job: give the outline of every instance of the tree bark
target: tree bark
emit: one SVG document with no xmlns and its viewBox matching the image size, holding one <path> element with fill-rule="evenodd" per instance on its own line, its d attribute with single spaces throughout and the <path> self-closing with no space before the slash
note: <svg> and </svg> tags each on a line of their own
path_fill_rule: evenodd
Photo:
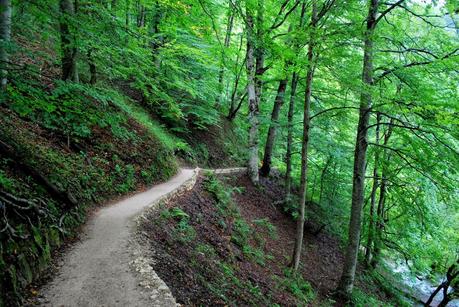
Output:
<svg viewBox="0 0 459 307">
<path fill-rule="evenodd" d="M 291 198 L 291 188 L 292 180 L 291 176 L 292 164 L 292 154 L 293 132 L 293 121 L 295 100 L 296 92 L 299 79 L 299 75 L 295 70 L 292 75 L 291 88 L 289 106 L 287 124 L 287 138 L 286 161 L 285 186 L 286 201 L 289 202 Z M 300 18 L 299 29 L 302 29 L 304 25 L 306 6 L 306 2 L 303 2 L 301 12 Z M 296 51 L 298 51 L 299 46 L 296 42 L 293 49 Z"/>
<path fill-rule="evenodd" d="M 381 249 L 382 243 L 382 236 L 385 225 L 385 219 L 384 215 L 385 211 L 385 203 L 387 187 L 388 168 L 388 164 L 390 160 L 390 154 L 387 153 L 386 148 L 383 152 L 383 157 L 384 163 L 381 172 L 381 180 L 379 197 L 378 204 L 376 211 L 375 225 L 374 230 L 375 231 L 373 239 L 373 255 L 370 264 L 372 268 L 376 267 L 379 261 L 379 257 Z M 384 137 L 383 146 L 387 146 L 392 133 L 393 128 L 392 124 L 394 119 L 391 119 L 386 135 Z"/>
<path fill-rule="evenodd" d="M 264 153 L 263 163 L 260 171 L 260 175 L 265 177 L 269 176 L 270 170 L 271 170 L 272 154 L 276 136 L 277 131 L 278 121 L 280 110 L 284 102 L 284 98 L 287 84 L 288 80 L 284 79 L 280 81 L 275 99 L 273 108 L 271 116 L 271 121 L 267 136 Z"/>
<path fill-rule="evenodd" d="M 150 35 L 154 36 L 150 44 L 152 49 L 153 61 L 155 63 L 155 67 L 159 70 L 161 64 L 161 60 L 159 56 L 158 52 L 160 48 L 163 44 L 163 38 L 160 34 L 160 30 L 159 26 L 163 15 L 163 11 L 160 3 L 156 0 L 154 11 L 152 15 L 150 30 Z"/>
<path fill-rule="evenodd" d="M 303 116 L 303 134 L 301 156 L 301 167 L 299 216 L 297 222 L 295 243 L 292 260 L 292 267 L 294 271 L 298 270 L 301 258 L 304 231 L 305 211 L 305 205 L 307 196 L 308 180 L 307 176 L 308 168 L 308 149 L 309 141 L 310 119 L 310 112 L 312 88 L 315 66 L 314 45 L 315 47 L 315 29 L 317 25 L 317 19 L 316 21 L 317 14 L 316 1 L 312 0 L 312 4 L 311 25 L 307 56 L 308 60 L 308 64 L 306 80 L 305 97 Z"/>
<path fill-rule="evenodd" d="M 292 180 L 291 176 L 292 164 L 292 153 L 293 131 L 293 120 L 295 100 L 297 86 L 299 78 L 298 73 L 294 72 L 292 75 L 291 88 L 289 106 L 288 114 L 287 135 L 286 163 L 285 185 L 286 195 L 286 201 L 289 201 L 291 197 L 291 184 Z"/>
<path fill-rule="evenodd" d="M 11 0 L 0 0 L 0 85 L 3 91 L 5 89 L 7 84 L 8 64 L 9 59 L 8 50 L 8 46 L 10 42 L 11 36 L 11 15 L 12 9 L 11 4 Z"/>
<path fill-rule="evenodd" d="M 376 17 L 379 5 L 379 0 L 370 0 L 369 11 L 367 19 L 366 30 L 364 34 L 364 50 L 362 76 L 363 88 L 360 99 L 359 120 L 358 124 L 354 155 L 353 185 L 352 194 L 352 198 L 351 215 L 349 225 L 349 235 L 343 270 L 337 290 L 337 294 L 346 300 L 350 299 L 353 289 L 359 248 L 361 227 L 362 211 L 364 199 L 365 181 L 366 162 L 368 126 L 370 113 L 372 105 L 372 96 L 371 89 L 373 82 L 373 36 L 376 23 Z"/>
<path fill-rule="evenodd" d="M 241 77 L 243 71 L 244 63 L 242 62 L 240 67 L 238 70 L 239 64 L 239 58 L 243 43 L 243 37 L 241 34 L 239 46 L 236 58 L 234 70 L 236 72 L 234 84 L 233 89 L 231 94 L 229 110 L 228 113 L 227 118 L 231 121 L 236 117 L 238 108 L 236 108 L 236 98 L 238 90 L 238 88 Z M 247 93 L 246 88 L 244 90 L 244 95 Z M 244 60 L 245 61 L 246 57 Z"/>
<path fill-rule="evenodd" d="M 221 60 L 219 72 L 218 77 L 218 95 L 217 102 L 221 102 L 222 98 L 223 84 L 224 78 L 225 64 L 224 66 L 225 58 L 225 50 L 230 46 L 232 30 L 233 28 L 234 20 L 233 5 L 232 1 L 229 1 L 228 16 L 227 26 L 226 31 L 223 49 L 221 53 Z"/>
<path fill-rule="evenodd" d="M 264 46 L 264 0 L 258 0 L 257 12 L 256 25 L 256 37 L 254 45 L 255 61 L 255 91 L 257 99 L 259 104 L 261 100 L 263 83 L 262 77 L 265 71 L 264 66 L 265 53 Z"/>
<path fill-rule="evenodd" d="M 145 21 L 146 15 L 145 6 L 141 5 L 143 4 L 138 3 L 137 8 L 138 8 L 137 21 L 137 27 L 144 27 L 145 25 Z"/>
<path fill-rule="evenodd" d="M 441 302 L 439 303 L 438 307 L 445 307 L 452 300 L 455 289 L 452 293 L 448 293 L 448 288 L 452 285 L 454 280 L 459 277 L 459 257 L 448 269 L 446 273 L 446 280 L 441 283 L 431 295 L 424 305 L 424 306 L 428 307 L 432 305 L 431 304 L 436 295 L 442 290 L 443 290 L 443 298 Z"/>
<path fill-rule="evenodd" d="M 248 9 L 247 8 L 246 20 L 247 34 L 247 58 L 246 62 L 247 76 L 247 87 L 249 111 L 249 140 L 248 142 L 249 150 L 248 173 L 252 182 L 256 185 L 259 181 L 258 162 L 258 127 L 259 123 L 258 116 L 259 113 L 258 100 L 255 89 L 254 48 L 253 18 Z"/>
<path fill-rule="evenodd" d="M 96 84 L 97 80 L 97 67 L 95 63 L 94 58 L 92 54 L 93 50 L 94 49 L 90 48 L 87 53 L 89 69 L 90 73 L 90 84 L 92 85 Z"/>
<path fill-rule="evenodd" d="M 369 222 L 368 231 L 368 236 L 365 257 L 365 265 L 370 268 L 370 263 L 372 255 L 373 248 L 375 220 L 375 209 L 376 195 L 379 184 L 379 176 L 378 172 L 379 162 L 379 148 L 375 148 L 374 160 L 373 177 L 373 183 L 371 192 L 370 197 Z M 379 138 L 381 115 L 379 112 L 377 115 L 376 126 L 375 143 L 379 145 Z"/>
<path fill-rule="evenodd" d="M 60 34 L 61 38 L 62 60 L 62 80 L 70 80 L 75 82 L 79 82 L 79 79 L 77 67 L 77 55 L 78 51 L 76 43 L 75 28 L 72 24 L 73 22 L 72 18 L 76 17 L 75 16 L 75 8 L 73 0 L 61 0 L 59 1 L 61 17 L 60 15 Z"/>
<path fill-rule="evenodd" d="M 129 26 L 130 22 L 130 0 L 126 0 L 125 7 L 125 24 L 126 28 Z"/>
<path fill-rule="evenodd" d="M 327 173 L 330 163 L 332 162 L 333 156 L 330 155 L 327 160 L 323 169 L 322 170 L 320 178 L 320 183 L 319 200 L 319 204 L 322 204 L 323 193 L 324 187 L 324 183 L 325 177 Z"/>
</svg>

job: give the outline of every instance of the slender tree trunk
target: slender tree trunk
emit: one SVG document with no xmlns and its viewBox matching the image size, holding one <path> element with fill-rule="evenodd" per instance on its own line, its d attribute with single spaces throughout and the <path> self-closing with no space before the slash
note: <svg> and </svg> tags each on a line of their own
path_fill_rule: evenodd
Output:
<svg viewBox="0 0 459 307">
<path fill-rule="evenodd" d="M 221 102 L 222 98 L 224 76 L 225 64 L 224 66 L 225 58 L 225 53 L 226 49 L 230 46 L 232 30 L 233 28 L 234 20 L 233 5 L 232 1 L 229 1 L 228 16 L 227 26 L 226 31 L 224 44 L 223 48 L 224 48 L 221 53 L 221 60 L 219 72 L 218 77 L 218 95 L 217 102 Z"/>
<path fill-rule="evenodd" d="M 259 123 L 258 118 L 259 111 L 258 102 L 255 89 L 254 48 L 253 18 L 247 9 L 246 19 L 247 25 L 247 58 L 246 62 L 247 74 L 247 87 L 249 111 L 249 140 L 248 142 L 249 150 L 248 173 L 252 182 L 256 185 L 259 181 L 258 162 L 258 127 Z"/>
<path fill-rule="evenodd" d="M 373 255 L 370 262 L 371 267 L 374 268 L 378 265 L 381 249 L 382 243 L 382 235 L 384 230 L 385 224 L 385 219 L 384 215 L 385 211 L 385 205 L 387 186 L 388 169 L 388 165 L 390 161 L 390 154 L 388 154 L 386 150 L 383 150 L 383 161 L 384 161 L 381 172 L 381 180 L 379 197 L 378 204 L 376 211 L 376 215 L 374 228 L 373 245 Z M 391 119 L 387 132 L 384 137 L 383 146 L 387 146 L 390 138 L 392 134 L 393 126 L 392 127 L 393 119 Z"/>
<path fill-rule="evenodd" d="M 87 53 L 88 62 L 90 74 L 90 84 L 94 85 L 97 81 L 97 69 L 92 52 L 93 54 L 93 50 L 94 49 L 90 48 Z"/>
<path fill-rule="evenodd" d="M 78 50 L 76 44 L 75 27 L 71 24 L 74 22 L 73 18 L 75 18 L 75 11 L 76 13 L 74 2 L 71 0 L 60 0 L 60 32 L 61 39 L 62 59 L 62 80 L 70 80 L 75 82 L 79 82 L 78 72 L 77 67 L 77 56 Z"/>
<path fill-rule="evenodd" d="M 313 0 L 312 5 L 311 23 L 310 36 L 308 46 L 308 52 L 307 56 L 308 60 L 308 67 L 306 79 L 305 97 L 303 119 L 303 134 L 301 156 L 301 167 L 299 216 L 297 222 L 295 243 L 292 260 L 292 266 L 295 272 L 298 270 L 301 258 L 304 231 L 305 213 L 305 205 L 307 196 L 308 180 L 307 176 L 308 168 L 308 149 L 309 141 L 310 119 L 310 114 L 311 98 L 315 64 L 314 48 L 315 42 L 315 29 L 317 24 L 316 15 L 317 17 L 316 1 Z"/>
<path fill-rule="evenodd" d="M 376 195 L 379 183 L 379 176 L 378 172 L 379 162 L 379 148 L 375 148 L 375 152 L 373 174 L 373 183 L 371 192 L 370 197 L 369 224 L 368 229 L 368 235 L 366 251 L 365 256 L 365 265 L 370 268 L 370 263 L 372 255 L 373 248 L 375 220 L 375 209 Z M 381 115 L 379 112 L 377 115 L 375 142 L 374 143 L 379 144 L 379 138 Z"/>
<path fill-rule="evenodd" d="M 129 27 L 130 21 L 130 8 L 131 4 L 130 0 L 126 0 L 125 11 L 125 26 L 128 27 Z"/>
<path fill-rule="evenodd" d="M 290 202 L 291 196 L 291 190 L 292 180 L 291 176 L 292 164 L 292 154 L 293 132 L 293 121 L 295 100 L 296 92 L 299 79 L 299 75 L 295 70 L 292 75 L 291 86 L 290 99 L 289 104 L 287 124 L 287 139 L 286 162 L 285 185 L 286 202 Z M 305 0 L 302 5 L 301 13 L 300 18 L 299 29 L 302 29 L 304 25 L 306 6 Z M 298 51 L 299 45 L 294 43 L 294 50 Z"/>
<path fill-rule="evenodd" d="M 360 102 L 359 120 L 355 145 L 352 198 L 351 215 L 349 225 L 349 237 L 346 252 L 343 270 L 337 291 L 338 295 L 347 300 L 351 297 L 353 289 L 359 248 L 361 227 L 362 211 L 364 199 L 366 162 L 368 126 L 372 102 L 371 87 L 373 83 L 373 35 L 376 24 L 376 17 L 378 10 L 379 0 L 370 0 L 370 4 L 367 22 L 366 30 L 364 34 L 364 53 L 362 79 L 363 87 Z"/>
<path fill-rule="evenodd" d="M 137 27 L 144 27 L 145 25 L 145 19 L 146 15 L 145 6 L 141 5 L 143 4 L 138 3 L 137 8 L 138 6 L 137 23 Z"/>
<path fill-rule="evenodd" d="M 257 12 L 256 25 L 256 38 L 254 41 L 255 65 L 255 91 L 258 103 L 259 104 L 261 103 L 263 83 L 262 77 L 265 71 L 264 64 L 265 57 L 264 42 L 264 0 L 258 0 Z"/>
<path fill-rule="evenodd" d="M 288 112 L 287 137 L 286 162 L 285 186 L 286 192 L 286 201 L 290 201 L 291 195 L 291 186 L 292 180 L 291 176 L 292 164 L 292 154 L 293 132 L 293 120 L 295 100 L 297 86 L 299 78 L 298 73 L 294 72 L 292 75 L 291 88 L 289 106 Z"/>
<path fill-rule="evenodd" d="M 450 293 L 448 293 L 448 291 L 449 287 L 453 284 L 454 286 L 454 280 L 459 277 L 459 258 L 458 258 L 455 263 L 452 264 L 448 269 L 446 275 L 446 280 L 441 283 L 431 295 L 427 301 L 423 306 L 430 307 L 433 300 L 438 293 L 442 290 L 443 290 L 443 298 L 441 302 L 440 302 L 438 306 L 441 307 L 445 307 L 451 300 L 454 292 Z M 452 290 L 455 291 L 457 290 Z"/>
<path fill-rule="evenodd" d="M 9 59 L 8 50 L 8 46 L 10 42 L 11 34 L 11 15 L 12 9 L 11 4 L 11 0 L 0 0 L 0 85 L 3 91 L 5 89 L 7 84 L 8 64 Z"/>
<path fill-rule="evenodd" d="M 232 92 L 231 91 L 230 105 L 227 118 L 231 121 L 235 118 L 237 113 L 236 108 L 236 98 L 239 84 L 243 70 L 245 59 L 244 57 L 244 62 L 241 63 L 240 68 L 237 67 L 239 67 L 240 53 L 242 49 L 243 41 L 243 37 L 241 34 L 240 41 L 238 51 L 236 58 L 234 70 L 236 72 L 234 84 Z M 247 92 L 246 89 L 245 87 L 244 94 L 244 96 Z"/>
<path fill-rule="evenodd" d="M 320 183 L 319 200 L 319 204 L 323 203 L 322 202 L 323 192 L 324 187 L 325 175 L 326 175 L 330 164 L 332 160 L 332 156 L 330 155 L 326 162 L 324 167 L 322 170 L 320 178 Z"/>
<path fill-rule="evenodd" d="M 159 56 L 159 50 L 163 43 L 163 38 L 160 34 L 160 30 L 159 26 L 162 18 L 163 12 L 160 4 L 157 0 L 155 3 L 154 11 L 152 15 L 150 30 L 151 35 L 154 36 L 150 44 L 152 49 L 153 61 L 155 63 L 155 67 L 159 70 L 161 64 L 161 60 Z"/>
<path fill-rule="evenodd" d="M 288 80 L 284 79 L 280 81 L 275 99 L 273 108 L 271 116 L 271 121 L 267 136 L 264 153 L 263 163 L 260 171 L 260 175 L 265 177 L 269 176 L 270 170 L 271 170 L 272 154 L 276 136 L 277 131 L 278 121 L 280 110 L 284 102 L 284 98 L 287 84 Z"/>
</svg>

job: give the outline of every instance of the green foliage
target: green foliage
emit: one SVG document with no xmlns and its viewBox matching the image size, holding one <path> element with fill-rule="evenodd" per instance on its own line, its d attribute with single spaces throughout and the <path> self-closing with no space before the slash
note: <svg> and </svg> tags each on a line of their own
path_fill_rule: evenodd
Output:
<svg viewBox="0 0 459 307">
<path fill-rule="evenodd" d="M 285 278 L 278 280 L 278 287 L 287 291 L 293 294 L 298 300 L 299 305 L 305 306 L 310 304 L 312 300 L 316 297 L 314 290 L 310 284 L 310 283 L 305 280 L 300 274 L 294 272 L 290 269 L 284 270 Z"/>
<path fill-rule="evenodd" d="M 0 187 L 8 191 L 12 189 L 14 185 L 13 180 L 7 176 L 7 174 L 2 170 L 0 170 Z"/>
<path fill-rule="evenodd" d="M 231 4 L 219 1 L 151 1 L 87 1 L 80 3 L 74 16 L 67 17 L 75 42 L 80 83 L 60 81 L 61 44 L 58 24 L 59 8 L 56 1 L 13 1 L 13 40 L 0 44 L 10 55 L 6 95 L 1 90 L 0 113 L 9 120 L 0 119 L 1 140 L 23 155 L 23 162 L 42 173 L 61 190 L 72 193 L 83 204 L 99 201 L 115 194 L 134 190 L 138 184 L 149 184 L 172 175 L 176 168 L 174 153 L 193 163 L 211 160 L 213 152 L 210 145 L 192 145 L 173 135 L 188 136 L 212 126 L 234 131 L 232 139 L 223 134 L 222 150 L 240 164 L 245 163 L 247 154 L 244 145 L 249 125 L 244 116 L 249 110 L 244 100 L 231 127 L 223 125 L 221 119 L 245 92 L 247 81 L 246 71 L 247 13 L 255 15 L 262 12 L 264 19 L 256 17 L 256 48 L 265 58 L 266 70 L 259 77 L 264 85 L 260 95 L 259 140 L 263 146 L 269 125 L 278 80 L 291 77 L 295 71 L 303 81 L 308 65 L 306 42 L 313 36 L 315 52 L 309 143 L 308 195 L 308 219 L 326 222 L 328 231 L 344 241 L 347 232 L 353 177 L 352 159 L 358 116 L 356 111 L 363 88 L 371 94 L 373 103 L 369 127 L 365 199 L 369 199 L 374 169 L 379 177 L 388 179 L 385 199 L 384 232 L 380 240 L 382 252 L 378 257 L 410 258 L 413 272 L 427 276 L 437 274 L 457 254 L 458 236 L 458 170 L 458 72 L 457 0 L 425 2 L 413 1 L 394 6 L 380 1 L 378 12 L 388 12 L 379 20 L 374 36 L 374 78 L 371 88 L 362 85 L 362 39 L 367 11 L 360 2 L 335 3 L 329 10 L 321 10 L 324 1 L 317 1 L 319 12 L 326 13 L 314 32 L 310 23 L 311 7 L 307 4 L 303 15 L 299 2 L 258 1 L 237 1 Z M 208 178 L 206 185 L 217 201 L 217 207 L 221 217 L 235 217 L 235 241 L 247 250 L 247 241 L 254 235 L 248 224 L 240 219 L 230 200 L 232 192 Z M 303 111 L 297 102 L 304 101 L 304 82 L 299 82 L 292 131 L 293 181 L 298 185 L 300 176 Z M 277 123 L 278 132 L 273 155 L 273 166 L 285 171 L 287 109 L 284 105 Z M 26 189 L 18 183 L 32 181 L 4 171 L 2 165 L 0 171 L 0 188 L 20 194 Z M 362 244 L 367 244 L 370 211 L 368 204 L 365 208 Z M 80 212 L 68 213 L 64 221 L 74 227 L 80 222 Z M 375 139 L 376 113 L 381 114 L 380 139 Z M 51 200 L 48 205 L 53 216 L 57 217 L 61 207 Z M 297 218 L 296 201 L 288 202 L 287 211 Z M 275 236 L 266 221 L 252 222 Z M 390 125 L 393 129 L 390 141 L 381 147 Z M 93 67 L 97 72 L 97 83 L 90 86 Z M 17 225 L 18 233 L 26 233 L 28 227 Z M 232 28 L 228 26 L 229 16 L 234 16 Z M 302 14 L 305 19 L 302 28 L 298 27 Z M 285 94 L 285 103 L 290 97 L 290 87 Z"/>
<path fill-rule="evenodd" d="M 364 307 L 365 306 L 373 306 L 390 307 L 391 305 L 381 301 L 377 298 L 373 296 L 372 296 L 358 288 L 357 288 L 353 290 L 352 301 L 352 306 Z"/>
<path fill-rule="evenodd" d="M 261 218 L 263 219 L 252 220 L 252 223 L 267 230 L 269 235 L 273 240 L 277 239 L 277 231 L 275 226 L 270 222 L 268 218 Z"/>
<path fill-rule="evenodd" d="M 194 228 L 189 223 L 191 217 L 180 208 L 171 208 L 161 212 L 161 216 L 165 219 L 172 219 L 176 221 L 172 236 L 176 240 L 182 243 L 188 243 L 194 240 L 196 236 L 196 232 Z"/>
</svg>

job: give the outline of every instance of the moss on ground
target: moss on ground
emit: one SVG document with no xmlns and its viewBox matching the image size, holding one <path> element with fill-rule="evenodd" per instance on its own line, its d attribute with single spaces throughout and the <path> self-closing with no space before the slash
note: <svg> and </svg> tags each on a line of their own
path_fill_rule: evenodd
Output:
<svg viewBox="0 0 459 307">
<path fill-rule="evenodd" d="M 52 251 L 60 246 L 64 239 L 75 235 L 77 228 L 85 221 L 87 210 L 96 204 L 169 178 L 175 173 L 178 167 L 174 154 L 176 140 L 138 109 L 130 109 L 123 105 L 123 96 L 110 92 L 103 97 L 81 93 L 80 88 L 67 89 L 64 95 L 59 95 L 59 104 L 79 104 L 71 111 L 60 109 L 46 109 L 49 105 L 38 106 L 37 98 L 25 93 L 19 88 L 10 88 L 10 102 L 0 104 L 0 140 L 5 151 L 0 151 L 0 283 L 2 290 L 0 294 L 0 305 L 19 305 L 24 295 L 24 289 L 39 277 L 50 265 Z M 43 182 L 37 179 L 37 173 L 72 202 L 66 203 L 52 194 Z M 40 97 L 45 103 L 53 93 L 40 92 Z M 87 113 L 68 116 L 72 113 Z"/>
</svg>

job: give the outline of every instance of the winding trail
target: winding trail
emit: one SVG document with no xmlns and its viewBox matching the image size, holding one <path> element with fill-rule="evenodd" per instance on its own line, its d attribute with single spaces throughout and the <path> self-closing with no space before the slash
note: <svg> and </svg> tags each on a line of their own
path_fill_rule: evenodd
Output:
<svg viewBox="0 0 459 307">
<path fill-rule="evenodd" d="M 198 170 L 186 169 L 181 169 L 178 174 L 168 181 L 100 210 L 91 218 L 85 226 L 80 241 L 67 252 L 58 273 L 51 282 L 43 287 L 41 292 L 43 306 L 175 306 L 175 300 L 165 284 L 158 285 L 160 295 L 152 297 L 139 285 L 139 281 L 130 266 L 131 258 L 128 244 L 135 225 L 134 218 L 155 202 L 181 187 L 195 176 Z"/>
<path fill-rule="evenodd" d="M 136 227 L 136 218 L 142 218 L 141 213 L 154 208 L 159 201 L 193 187 L 199 171 L 199 167 L 195 169 L 180 169 L 179 173 L 168 181 L 155 186 L 148 190 L 134 195 L 107 207 L 100 209 L 88 222 L 83 229 L 80 242 L 76 244 L 65 254 L 57 274 L 52 281 L 43 287 L 40 292 L 40 303 L 44 306 L 130 306 L 177 306 L 176 302 L 169 288 L 156 274 L 151 266 L 151 260 L 148 256 L 148 247 L 135 238 Z M 246 168 L 230 168 L 226 169 L 206 170 L 220 174 L 226 174 L 243 172 Z"/>
</svg>

